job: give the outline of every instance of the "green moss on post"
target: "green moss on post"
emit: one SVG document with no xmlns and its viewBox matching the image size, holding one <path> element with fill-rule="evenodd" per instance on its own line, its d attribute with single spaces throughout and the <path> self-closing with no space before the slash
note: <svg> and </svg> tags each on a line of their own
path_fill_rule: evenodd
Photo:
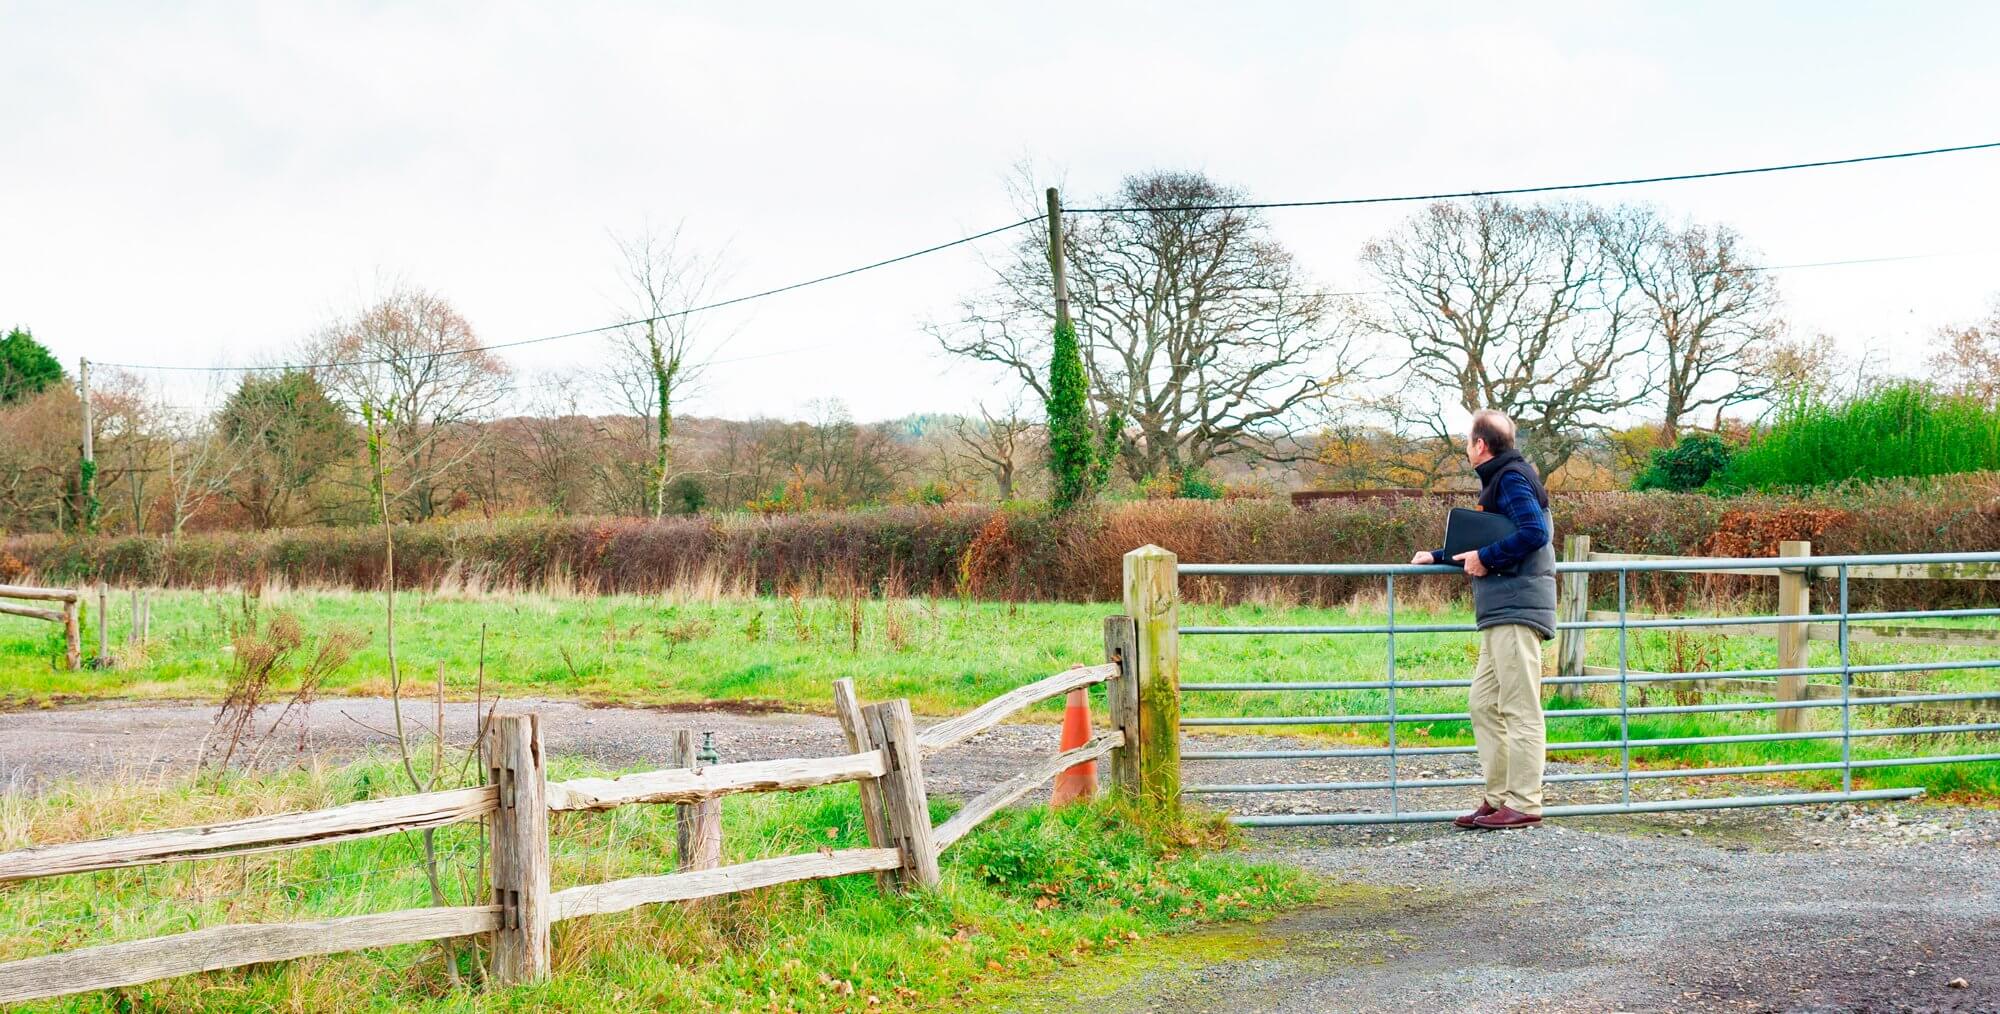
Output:
<svg viewBox="0 0 2000 1014">
<path fill-rule="evenodd" d="M 1174 553 L 1152 544 L 1126 553 L 1123 564 L 1125 610 L 1136 626 L 1139 736 L 1140 794 L 1148 805 L 1167 810 L 1178 809 L 1180 795 L 1178 605 L 1177 557 Z"/>
</svg>

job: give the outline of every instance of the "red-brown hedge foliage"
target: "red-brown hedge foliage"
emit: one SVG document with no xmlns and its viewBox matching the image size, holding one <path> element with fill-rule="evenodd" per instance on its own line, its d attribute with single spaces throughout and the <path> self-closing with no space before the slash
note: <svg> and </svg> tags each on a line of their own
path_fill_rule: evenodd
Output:
<svg viewBox="0 0 2000 1014">
<path fill-rule="evenodd" d="M 396 532 L 399 587 L 432 588 L 451 581 L 504 588 L 572 587 L 589 592 L 647 593 L 702 580 L 763 592 L 852 587 L 998 599 L 1104 601 L 1118 599 L 1122 554 L 1145 543 L 1166 546 L 1188 562 L 1401 562 L 1439 540 L 1441 506 L 1433 500 L 1329 501 L 1298 509 L 1280 499 L 1176 500 L 1110 504 L 1064 517 L 978 506 L 901 507 L 785 515 L 730 515 L 661 519 L 573 518 L 425 524 Z M 2000 507 L 1994 479 L 1983 477 L 1953 482 L 1881 487 L 1799 498 L 1651 493 L 1555 494 L 1557 536 L 1582 532 L 1602 551 L 1691 555 L 1772 555 L 1782 539 L 1810 538 L 1817 554 L 2000 549 Z M 188 534 L 169 545 L 159 537 L 18 537 L 4 546 L 45 582 L 97 581 L 202 586 L 280 579 L 293 583 L 379 588 L 383 573 L 380 533 L 367 528 Z M 1989 602 L 1987 582 L 1858 581 L 1857 604 Z M 1723 582 L 1678 576 L 1640 579 L 1633 588 L 1635 608 L 1677 605 L 1707 592 L 1758 591 L 1753 578 Z M 1262 583 L 1261 588 L 1305 601 L 1332 602 L 1381 587 L 1376 580 L 1315 578 Z M 1189 594 L 1230 599 L 1250 592 L 1250 581 L 1196 581 Z M 1424 579 L 1430 587 L 1455 592 L 1454 579 Z"/>
</svg>

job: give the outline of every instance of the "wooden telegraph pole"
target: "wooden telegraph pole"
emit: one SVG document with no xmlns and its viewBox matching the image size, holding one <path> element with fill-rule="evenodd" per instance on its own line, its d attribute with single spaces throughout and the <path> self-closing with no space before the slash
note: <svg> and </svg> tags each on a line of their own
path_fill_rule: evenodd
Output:
<svg viewBox="0 0 2000 1014">
<path fill-rule="evenodd" d="M 82 432 L 78 516 L 80 528 L 86 532 L 94 527 L 95 519 L 92 509 L 94 486 L 94 462 L 92 404 L 89 385 L 89 364 L 87 358 L 79 357 L 79 386 L 81 402 Z"/>
<path fill-rule="evenodd" d="M 1051 186 L 1046 192 L 1049 244 L 1049 257 L 1052 270 L 1057 322 L 1058 327 L 1070 321 L 1066 284 L 1066 274 L 1061 222 L 1061 207 L 1057 189 Z"/>
</svg>

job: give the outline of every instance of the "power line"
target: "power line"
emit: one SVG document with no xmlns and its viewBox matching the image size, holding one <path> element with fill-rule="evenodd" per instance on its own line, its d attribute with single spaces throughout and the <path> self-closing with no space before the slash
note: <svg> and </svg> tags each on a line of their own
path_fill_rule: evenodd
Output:
<svg viewBox="0 0 2000 1014">
<path fill-rule="evenodd" d="M 112 368 L 160 371 L 203 372 L 250 372 L 324 369 L 419 361 L 508 349 L 601 333 L 701 313 L 784 293 L 866 272 L 973 242 L 1043 220 L 1037 215 L 957 239 L 856 267 L 778 287 L 645 318 L 638 318 L 590 328 L 517 341 L 407 356 L 316 363 L 243 366 L 182 366 L 92 362 L 96 365 Z"/>
<path fill-rule="evenodd" d="M 1426 194 L 1277 202 L 1231 203 L 1167 206 L 1122 206 L 1063 209 L 1070 214 L 1099 214 L 1143 212 L 1241 210 L 1383 204 L 1480 197 L 1507 196 L 1663 183 L 1830 167 L 2000 148 L 2000 141 L 1985 143 L 1788 164 L 1603 181 Z"/>
<path fill-rule="evenodd" d="M 1953 254 L 1912 254 L 1867 258 L 1861 258 L 1760 266 L 1754 265 L 1699 272 L 1697 278 L 1717 274 L 1768 272 L 1802 269 L 1898 262 L 1946 256 Z M 1395 290 L 1318 291 L 1293 293 L 1301 297 L 1329 297 L 1383 295 L 1392 294 Z M 1630 280 L 1629 276 L 1615 275 L 1601 276 L 1602 281 L 1615 281 Z M 1531 283 L 1552 284 L 1556 279 L 1530 277 L 1526 280 Z"/>
<path fill-rule="evenodd" d="M 715 310 L 855 275 L 998 235 L 1043 220 L 1038 214 L 998 227 L 867 264 L 770 289 L 653 316 L 524 340 L 407 356 L 316 363 L 245 366 L 186 366 L 116 363 L 97 364 L 112 368 L 157 371 L 235 373 L 338 368 L 418 361 L 503 350 L 585 336 Z M 2000 141 L 1967 145 L 1769 166 L 1603 181 L 1444 193 L 1319 200 L 1143 207 L 1093 207 L 1064 209 L 1073 214 L 1103 214 L 1137 212 L 1241 210 L 1383 204 L 1594 189 L 1810 169 L 2000 148 Z"/>
</svg>

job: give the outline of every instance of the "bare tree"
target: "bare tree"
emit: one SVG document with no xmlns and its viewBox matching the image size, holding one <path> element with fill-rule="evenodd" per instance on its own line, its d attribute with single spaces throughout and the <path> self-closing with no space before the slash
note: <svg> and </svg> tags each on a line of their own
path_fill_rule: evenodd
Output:
<svg viewBox="0 0 2000 1014">
<path fill-rule="evenodd" d="M 0 468 L 0 527 L 10 531 L 33 530 L 60 530 L 76 524 L 73 489 L 80 444 L 78 437 L 79 399 L 73 384 L 56 383 L 37 393 L 23 395 L 0 406 Z"/>
<path fill-rule="evenodd" d="M 1859 392 L 1867 386 L 1870 373 L 1867 353 L 1858 359 L 1844 354 L 1833 337 L 1823 332 L 1809 336 L 1775 341 L 1761 351 L 1757 359 L 1756 372 L 1770 381 L 1766 412 L 1787 400 L 1809 399 L 1820 400 L 1834 399 Z"/>
<path fill-rule="evenodd" d="M 1600 220 L 1593 208 L 1577 205 L 1519 206 L 1491 200 L 1472 203 L 1440 202 L 1429 206 L 1387 236 L 1368 242 L 1361 253 L 1385 291 L 1359 310 L 1364 327 L 1403 351 L 1395 420 L 1450 453 L 1463 415 L 1484 408 L 1499 409 L 1516 419 L 1525 449 L 1545 476 L 1554 472 L 1614 413 L 1638 403 L 1643 395 L 1626 368 L 1647 349 L 1643 329 L 1634 327 L 1625 282 L 1609 264 L 1598 240 Z"/>
<path fill-rule="evenodd" d="M 1601 212 L 1599 233 L 1610 269 L 1622 275 L 1635 304 L 1634 322 L 1646 330 L 1655 365 L 1649 372 L 1662 416 L 1662 439 L 1671 444 L 1692 415 L 1712 409 L 1717 430 L 1727 408 L 1765 400 L 1772 392 L 1772 379 L 1757 368 L 1783 325 L 1776 314 L 1778 294 L 1768 274 L 1754 266 L 1740 236 L 1727 226 L 1669 225 L 1650 207 L 1625 206 Z"/>
<path fill-rule="evenodd" d="M 143 533 L 152 488 L 150 483 L 167 440 L 161 430 L 156 398 L 138 374 L 122 370 L 105 370 L 93 378 L 91 394 L 93 434 L 96 466 L 94 491 L 101 499 L 100 531 L 113 531 L 122 519 L 132 533 Z"/>
<path fill-rule="evenodd" d="M 977 420 L 961 417 L 955 421 L 953 430 L 963 454 L 977 462 L 994 480 L 998 499 L 1003 502 L 1013 500 L 1018 473 L 1033 448 L 1039 427 L 1021 414 L 1021 405 L 1017 400 L 1008 403 L 1004 411 L 996 415 L 983 403 L 978 406 L 979 416 Z"/>
<path fill-rule="evenodd" d="M 558 370 L 541 378 L 534 384 L 523 415 L 507 421 L 505 449 L 512 471 L 534 500 L 560 514 L 569 514 L 588 504 L 587 489 L 599 436 L 596 423 L 581 411 L 580 385 L 576 373 Z"/>
<path fill-rule="evenodd" d="M 1067 218 L 1064 239 L 1072 312 L 1097 412 L 1115 415 L 1129 427 L 1120 458 L 1133 479 L 1200 466 L 1224 455 L 1286 456 L 1274 438 L 1297 430 L 1314 407 L 1355 375 L 1350 346 L 1325 294 L 1317 292 L 1254 211 L 1216 207 L 1241 202 L 1242 194 L 1194 172 L 1158 172 L 1130 177 L 1108 201 L 1116 210 Z M 1054 303 L 1045 235 L 1029 230 L 997 271 L 993 289 L 964 302 L 959 321 L 929 329 L 947 351 L 1008 368 L 1045 401 Z"/>
<path fill-rule="evenodd" d="M 1950 326 L 1940 329 L 1939 336 L 1945 344 L 1931 356 L 1928 364 L 1936 381 L 1948 391 L 1978 398 L 1990 404 L 2000 403 L 2000 297 L 1996 297 L 1983 320 L 1968 324 Z"/>
<path fill-rule="evenodd" d="M 854 421 L 845 405 L 835 398 L 810 402 L 805 421 L 776 424 L 760 432 L 757 451 L 766 460 L 768 472 L 774 476 L 790 476 L 801 480 L 818 505 L 849 506 L 877 502 L 891 493 L 910 465 L 902 449 L 880 424 L 863 425 Z"/>
<path fill-rule="evenodd" d="M 648 224 L 626 237 L 613 236 L 621 262 L 621 275 L 627 294 L 626 315 L 641 322 L 611 332 L 615 353 L 606 376 L 633 412 L 647 423 L 652 461 L 649 485 L 651 513 L 657 517 L 667 512 L 668 488 L 675 477 L 672 459 L 673 420 L 677 401 L 696 383 L 705 364 L 703 342 L 696 315 L 681 312 L 704 302 L 722 277 L 722 256 L 700 252 L 683 239 L 680 225 L 662 234 Z"/>
<path fill-rule="evenodd" d="M 165 525 L 169 539 L 177 538 L 189 520 L 214 501 L 223 498 L 237 473 L 245 467 L 245 463 L 207 418 L 192 413 L 178 412 L 162 407 L 163 425 L 167 440 L 162 465 L 165 488 L 162 499 L 166 512 Z"/>
<path fill-rule="evenodd" d="M 326 327 L 315 343 L 315 356 L 328 364 L 321 379 L 355 413 L 367 404 L 383 419 L 385 471 L 400 481 L 395 499 L 407 520 L 423 520 L 437 515 L 443 506 L 441 494 L 452 470 L 477 451 L 477 428 L 465 426 L 492 410 L 509 392 L 510 369 L 503 361 L 481 349 L 471 326 L 442 296 L 419 288 L 400 284 L 378 303 Z"/>
</svg>

